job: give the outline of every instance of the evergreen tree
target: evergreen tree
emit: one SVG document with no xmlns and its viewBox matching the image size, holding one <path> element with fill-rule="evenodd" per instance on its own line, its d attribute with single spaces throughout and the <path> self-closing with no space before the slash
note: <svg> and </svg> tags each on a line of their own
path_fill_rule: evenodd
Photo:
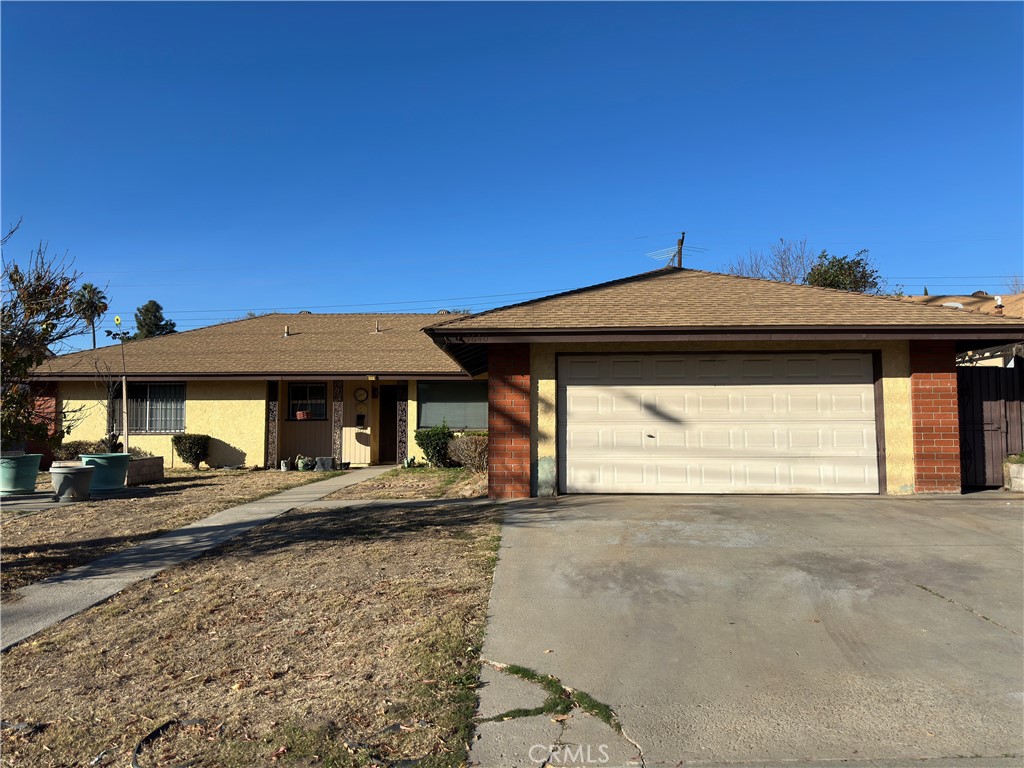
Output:
<svg viewBox="0 0 1024 768">
<path fill-rule="evenodd" d="M 156 300 L 150 300 L 136 310 L 135 317 L 137 330 L 134 339 L 142 339 L 174 333 L 176 329 L 176 322 L 164 318 L 162 306 Z"/>
<path fill-rule="evenodd" d="M 869 261 L 867 249 L 862 249 L 853 256 L 834 256 L 823 250 L 815 263 L 806 276 L 805 282 L 810 285 L 847 291 L 869 293 L 878 292 L 883 286 L 883 282 L 878 272 Z"/>
</svg>

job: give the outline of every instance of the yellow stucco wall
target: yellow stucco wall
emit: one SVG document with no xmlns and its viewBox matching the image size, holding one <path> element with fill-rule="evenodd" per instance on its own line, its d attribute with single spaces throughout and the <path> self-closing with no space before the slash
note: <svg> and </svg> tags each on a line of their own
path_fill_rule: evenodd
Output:
<svg viewBox="0 0 1024 768">
<path fill-rule="evenodd" d="M 212 437 L 209 461 L 213 466 L 232 465 L 264 466 L 266 461 L 265 411 L 266 385 L 264 381 L 186 381 L 185 427 L 188 433 L 208 434 Z M 61 382 L 58 391 L 66 409 L 79 409 L 80 420 L 67 439 L 72 440 L 98 440 L 104 436 L 106 428 L 105 390 L 101 385 L 88 382 Z M 139 434 L 129 434 L 129 445 L 165 458 L 165 466 L 171 467 L 181 464 L 171 447 L 171 434 Z"/>
<path fill-rule="evenodd" d="M 407 445 L 408 456 L 416 458 L 418 463 L 424 463 L 425 459 L 422 454 L 422 452 L 415 440 L 415 435 L 417 430 L 418 418 L 418 397 L 417 380 L 408 380 L 408 396 Z"/>
<path fill-rule="evenodd" d="M 881 351 L 887 487 L 888 494 L 908 494 L 913 492 L 914 470 L 908 341 L 886 342 L 779 342 L 763 343 L 755 346 L 745 342 L 699 342 L 607 344 L 595 343 L 561 344 L 531 344 L 531 397 L 532 419 L 531 462 L 534 469 L 534 489 L 536 493 L 537 469 L 557 463 L 556 356 L 561 353 L 705 352 L 774 351 L 819 351 L 823 349 Z"/>
</svg>

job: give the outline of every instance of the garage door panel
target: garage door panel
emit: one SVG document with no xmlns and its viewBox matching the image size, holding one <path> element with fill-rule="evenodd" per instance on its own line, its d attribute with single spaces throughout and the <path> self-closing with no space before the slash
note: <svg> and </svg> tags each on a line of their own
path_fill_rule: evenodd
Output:
<svg viewBox="0 0 1024 768">
<path fill-rule="evenodd" d="M 659 386 L 648 389 L 591 385 L 576 385 L 561 394 L 568 399 L 566 412 L 578 416 L 586 413 L 599 414 L 607 421 L 658 420 L 673 422 L 701 419 L 728 420 L 745 423 L 765 415 L 780 419 L 874 420 L 874 391 L 864 391 L 864 385 L 832 385 L 827 392 L 804 391 L 816 385 L 801 387 L 791 384 L 787 386 L 749 385 L 739 391 L 734 387 L 678 386 Z"/>
<path fill-rule="evenodd" d="M 567 492 L 729 492 L 878 492 L 878 478 L 873 376 L 870 354 L 807 354 L 770 355 L 658 355 L 564 358 L 559 363 L 560 478 Z"/>
<path fill-rule="evenodd" d="M 612 468 L 598 461 L 574 463 L 567 480 L 575 493 L 739 493 L 762 494 L 779 493 L 779 487 L 786 487 L 788 493 L 861 493 L 865 485 L 877 482 L 877 466 L 868 459 L 807 463 L 788 463 L 764 459 L 749 463 L 739 463 L 724 459 L 707 459 L 690 463 L 681 462 L 650 466 L 638 461 L 621 461 Z"/>
</svg>

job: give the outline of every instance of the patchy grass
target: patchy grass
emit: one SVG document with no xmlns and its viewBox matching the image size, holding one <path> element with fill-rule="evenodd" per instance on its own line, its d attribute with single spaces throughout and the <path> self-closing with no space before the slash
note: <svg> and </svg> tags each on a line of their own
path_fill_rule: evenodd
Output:
<svg viewBox="0 0 1024 768">
<path fill-rule="evenodd" d="M 497 541 L 499 512 L 489 505 L 439 505 L 418 508 L 384 507 L 295 510 L 198 559 L 166 571 L 6 652 L 0 673 L 5 721 L 28 726 L 2 730 L 4 766 L 128 765 L 136 745 L 168 721 L 201 720 L 197 723 L 174 723 L 142 745 L 143 766 L 333 766 L 351 768 L 415 760 L 417 766 L 441 768 L 464 765 L 475 706 L 481 643 Z"/>
<path fill-rule="evenodd" d="M 517 665 L 495 665 L 499 671 L 539 685 L 548 693 L 545 701 L 538 707 L 513 709 L 487 719 L 485 721 L 501 721 L 545 714 L 555 716 L 569 714 L 573 708 L 578 708 L 598 718 L 618 733 L 622 732 L 621 724 L 610 707 L 596 699 L 586 692 L 567 688 L 554 676 L 540 673 L 528 668 Z"/>
<path fill-rule="evenodd" d="M 484 497 L 487 493 L 487 472 L 474 472 L 463 467 L 451 468 L 412 467 L 394 469 L 377 477 L 343 489 L 328 497 L 330 499 L 427 499 Z"/>
<path fill-rule="evenodd" d="M 174 469 L 167 471 L 165 479 L 135 490 L 139 496 L 76 503 L 31 513 L 3 512 L 0 516 L 0 536 L 3 542 L 0 565 L 0 589 L 5 595 L 15 589 L 126 548 L 201 519 L 220 510 L 259 499 L 286 489 L 337 476 L 339 472 L 290 472 Z M 45 482 L 49 486 L 49 475 L 44 473 Z"/>
</svg>

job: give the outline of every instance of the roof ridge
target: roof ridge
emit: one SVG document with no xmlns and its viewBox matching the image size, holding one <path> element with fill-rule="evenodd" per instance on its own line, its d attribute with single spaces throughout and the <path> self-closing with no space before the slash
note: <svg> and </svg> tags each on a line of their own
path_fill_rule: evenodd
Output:
<svg viewBox="0 0 1024 768">
<path fill-rule="evenodd" d="M 658 274 L 676 271 L 699 271 L 669 265 L 660 268 L 592 285 L 560 292 L 516 303 L 493 308 L 476 313 L 461 316 L 426 326 L 422 330 L 431 329 L 453 324 L 469 318 L 476 318 L 496 312 L 525 306 L 567 296 L 648 278 Z"/>
</svg>

